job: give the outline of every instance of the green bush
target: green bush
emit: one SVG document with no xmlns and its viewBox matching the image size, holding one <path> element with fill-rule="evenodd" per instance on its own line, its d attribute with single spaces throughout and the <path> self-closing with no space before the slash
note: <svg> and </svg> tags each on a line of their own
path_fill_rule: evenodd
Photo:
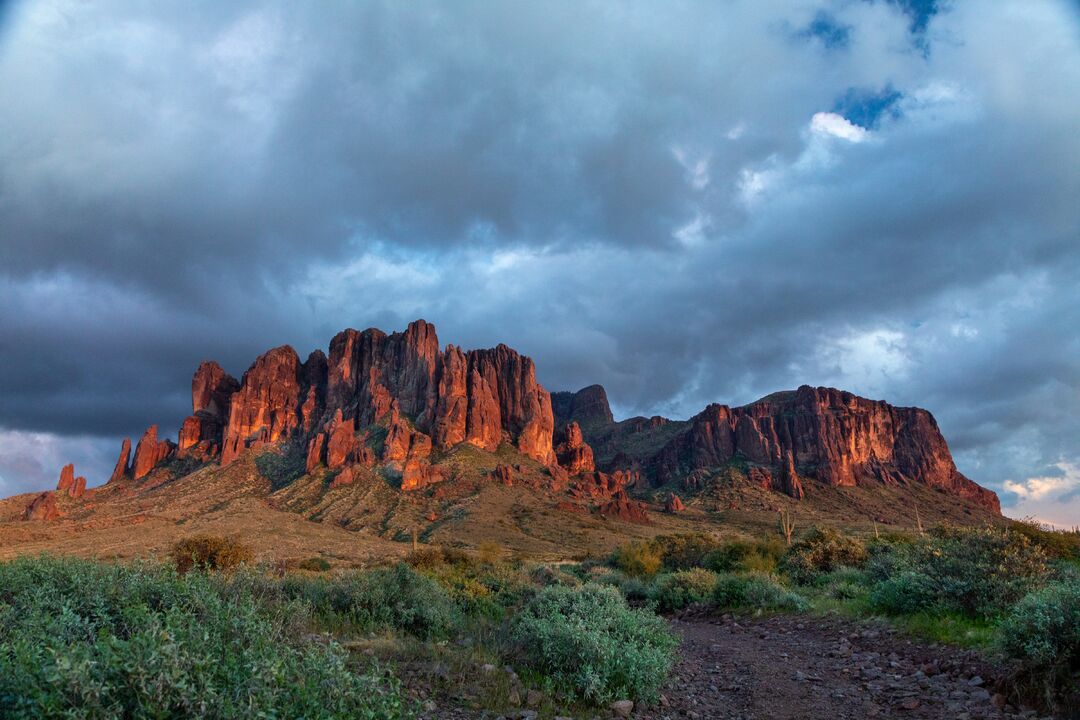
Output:
<svg viewBox="0 0 1080 720">
<path fill-rule="evenodd" d="M 253 550 L 235 536 L 223 537 L 199 534 L 181 540 L 175 543 L 169 553 L 180 573 L 186 573 L 193 569 L 228 571 L 244 564 L 250 564 L 254 556 Z"/>
<path fill-rule="evenodd" d="M 1011 530 L 1026 537 L 1045 552 L 1048 557 L 1056 559 L 1073 560 L 1080 558 L 1080 531 L 1058 531 L 1033 519 L 1026 519 L 1021 521 L 1014 521 L 1011 525 Z"/>
<path fill-rule="evenodd" d="M 781 562 L 781 569 L 795 581 L 801 583 L 810 583 L 821 573 L 827 573 L 842 567 L 858 568 L 863 566 L 867 559 L 867 552 L 865 547 L 860 541 L 833 528 L 815 528 L 807 537 L 792 545 Z"/>
<path fill-rule="evenodd" d="M 248 578 L 193 573 L 182 577 L 166 566 L 99 564 L 80 560 L 39 558 L 0 563 L 0 717 L 17 719 L 47 717 L 88 718 L 203 717 L 403 718 L 408 716 L 398 684 L 376 672 L 358 673 L 350 669 L 345 654 L 337 644 L 307 642 L 303 629 L 311 618 L 303 604 L 266 605 L 254 594 Z"/>
<path fill-rule="evenodd" d="M 580 588 L 547 587 L 530 600 L 513 621 L 511 635 L 520 664 L 539 672 L 548 678 L 553 688 L 569 696 L 600 704 L 616 699 L 653 700 L 671 667 L 677 642 L 662 619 L 648 611 L 632 609 L 615 589 L 596 585 L 587 585 Z"/>
<path fill-rule="evenodd" d="M 686 533 L 682 534 L 657 536 L 650 543 L 659 552 L 663 567 L 670 571 L 691 569 L 697 567 L 702 567 L 705 556 L 719 547 L 721 543 L 712 536 L 700 533 Z"/>
<path fill-rule="evenodd" d="M 1026 597 L 1018 603 L 1003 621 L 1000 628 L 1000 645 L 1006 654 L 1020 661 L 1022 681 L 1032 685 L 1040 692 L 1049 706 L 1080 708 L 1080 582 L 1073 582 L 1051 585 Z"/>
<path fill-rule="evenodd" d="M 934 579 L 924 573 L 912 571 L 904 571 L 893 577 L 876 584 L 870 592 L 870 605 L 879 611 L 894 615 L 909 615 L 927 611 L 939 606 L 942 602 L 939 588 Z"/>
<path fill-rule="evenodd" d="M 864 571 L 853 568 L 843 567 L 822 575 L 817 580 L 817 584 L 825 589 L 826 594 L 830 597 L 837 599 L 846 600 L 861 597 L 867 594 L 870 586 L 870 579 Z"/>
<path fill-rule="evenodd" d="M 593 579 L 598 584 L 616 587 L 627 601 L 635 603 L 644 603 L 653 599 L 653 586 L 650 582 L 641 578 L 628 576 L 617 570 L 596 575 Z"/>
<path fill-rule="evenodd" d="M 714 604 L 720 609 L 744 609 L 768 611 L 783 611 L 804 612 L 810 604 L 800 595 L 790 591 L 782 585 L 772 576 L 755 573 L 749 574 L 722 574 L 718 577 L 712 596 Z"/>
<path fill-rule="evenodd" d="M 1002 528 L 989 526 L 982 528 L 941 528 L 909 544 L 875 545 L 867 569 L 869 575 L 882 584 L 871 593 L 874 604 L 887 612 L 904 613 L 933 607 L 943 612 L 956 612 L 972 617 L 994 617 L 1005 612 L 1026 595 L 1042 586 L 1051 573 L 1045 553 L 1025 535 Z"/>
<path fill-rule="evenodd" d="M 722 545 L 708 553 L 702 559 L 702 567 L 718 572 L 754 572 L 771 573 L 776 570 L 779 560 L 787 549 L 779 540 L 750 542 L 738 541 Z"/>
<path fill-rule="evenodd" d="M 709 601 L 717 581 L 717 574 L 711 571 L 699 568 L 695 568 L 660 576 L 656 580 L 653 596 L 660 611 L 672 611 L 681 609 L 692 603 Z"/>
<path fill-rule="evenodd" d="M 656 574 L 662 566 L 663 560 L 660 550 L 655 544 L 647 541 L 633 541 L 616 549 L 612 556 L 612 565 L 628 575 L 639 577 L 650 577 Z"/>
<path fill-rule="evenodd" d="M 310 605 L 318 618 L 327 626 L 353 625 L 366 630 L 389 629 L 402 631 L 423 639 L 447 637 L 458 623 L 458 614 L 450 597 L 436 581 L 417 572 L 404 563 L 393 567 L 341 574 L 333 577 L 318 577 L 290 575 L 279 581 L 266 581 L 262 589 L 269 597 L 268 602 L 301 601 Z"/>
</svg>

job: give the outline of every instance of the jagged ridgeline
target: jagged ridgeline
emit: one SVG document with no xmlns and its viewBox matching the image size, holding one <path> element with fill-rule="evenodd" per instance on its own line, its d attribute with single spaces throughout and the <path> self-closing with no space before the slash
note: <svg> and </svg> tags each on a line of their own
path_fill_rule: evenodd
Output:
<svg viewBox="0 0 1080 720">
<path fill-rule="evenodd" d="M 372 485 L 402 495 L 425 493 L 448 502 L 487 484 L 524 488 L 546 494 L 555 510 L 649 524 L 651 511 L 690 512 L 701 497 L 700 510 L 721 511 L 718 496 L 734 508 L 740 493 L 768 506 L 768 499 L 811 505 L 831 488 L 862 490 L 889 488 L 895 493 L 933 491 L 981 514 L 1000 514 L 997 496 L 959 473 L 932 414 L 919 408 L 897 407 L 834 389 L 807 387 L 773 394 L 740 408 L 713 403 L 689 420 L 636 417 L 616 422 L 601 385 L 552 395 L 537 382 L 534 361 L 506 346 L 466 351 L 451 345 L 441 348 L 433 325 L 418 319 L 403 332 L 345 330 L 303 360 L 287 345 L 260 355 L 238 381 L 213 361 L 202 362 L 192 379 L 192 414 L 183 421 L 177 442 L 160 438 L 152 425 L 134 447 L 125 439 L 113 474 L 105 486 L 89 490 L 67 465 L 57 491 L 34 496 L 23 508 L 24 518 L 47 520 L 109 501 L 109 488 L 124 487 L 123 498 L 190 474 L 251 460 L 270 481 L 263 492 L 285 509 L 328 508 L 325 498 L 348 487 Z M 349 513 L 325 511 L 347 527 Z M 872 514 L 853 500 L 849 512 Z"/>
</svg>

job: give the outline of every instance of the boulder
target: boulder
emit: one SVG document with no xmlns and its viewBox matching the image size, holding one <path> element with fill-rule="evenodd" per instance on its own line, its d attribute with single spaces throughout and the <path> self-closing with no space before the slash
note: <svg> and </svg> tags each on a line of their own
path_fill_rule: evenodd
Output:
<svg viewBox="0 0 1080 720">
<path fill-rule="evenodd" d="M 685 506 L 681 499 L 673 492 L 669 492 L 665 502 L 665 512 L 674 514 L 685 510 Z"/>
<path fill-rule="evenodd" d="M 56 499 L 53 492 L 43 492 L 35 497 L 28 505 L 23 514 L 23 519 L 30 521 L 50 521 L 60 518 L 62 514 L 57 506 Z"/>
</svg>

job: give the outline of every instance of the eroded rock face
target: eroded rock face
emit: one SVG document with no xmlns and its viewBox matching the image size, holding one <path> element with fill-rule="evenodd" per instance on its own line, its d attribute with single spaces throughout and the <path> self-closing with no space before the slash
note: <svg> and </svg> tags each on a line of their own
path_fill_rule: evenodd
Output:
<svg viewBox="0 0 1080 720">
<path fill-rule="evenodd" d="M 226 373 L 215 361 L 203 361 L 195 372 L 192 382 L 192 415 L 185 419 L 179 432 L 178 447 L 182 453 L 210 457 L 217 454 L 221 445 L 225 425 L 229 417 L 232 397 L 240 387 L 240 383 L 234 378 Z M 193 453 L 188 453 L 192 448 L 196 449 Z"/>
<path fill-rule="evenodd" d="M 673 438 L 656 457 L 655 468 L 658 480 L 665 483 L 689 476 L 696 469 L 721 467 L 737 455 L 769 470 L 773 488 L 797 498 L 803 497 L 803 480 L 798 469 L 816 481 L 835 486 L 855 486 L 873 483 L 897 484 L 916 483 L 938 487 L 995 511 L 1001 511 L 996 495 L 964 477 L 956 468 L 946 444 L 930 412 L 917 408 L 900 408 L 830 388 L 802 387 L 793 392 L 776 393 L 739 409 L 713 404 L 692 419 L 690 429 Z"/>
<path fill-rule="evenodd" d="M 67 464 L 62 468 L 57 487 L 57 491 L 63 493 L 68 492 L 74 485 L 75 478 L 74 473 L 74 464 Z"/>
<path fill-rule="evenodd" d="M 232 395 L 228 421 L 224 433 L 221 461 L 224 464 L 232 461 L 247 448 L 278 442 L 291 436 L 300 426 L 300 361 L 295 351 L 290 346 L 282 346 L 264 353 L 244 374 L 240 389 Z"/>
<path fill-rule="evenodd" d="M 131 453 L 131 442 L 130 438 L 125 438 L 122 443 L 121 450 L 116 464 L 108 482 L 111 483 L 118 481 L 126 477 L 130 474 L 130 469 L 129 465 Z"/>
<path fill-rule="evenodd" d="M 561 436 L 561 441 L 555 449 L 559 465 L 563 467 L 571 474 L 578 474 L 584 472 L 591 472 L 595 470 L 594 458 L 592 449 L 584 440 L 580 426 L 577 422 L 571 422 L 565 426 Z"/>
<path fill-rule="evenodd" d="M 132 476 L 137 480 L 145 476 L 159 463 L 171 455 L 175 449 L 175 444 L 168 440 L 157 440 L 157 425 L 151 425 L 140 440 L 136 448 L 132 469 Z"/>
</svg>

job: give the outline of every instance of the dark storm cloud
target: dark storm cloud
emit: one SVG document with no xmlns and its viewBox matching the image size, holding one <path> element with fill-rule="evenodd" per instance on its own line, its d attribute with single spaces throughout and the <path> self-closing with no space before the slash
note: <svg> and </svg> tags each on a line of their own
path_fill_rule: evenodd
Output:
<svg viewBox="0 0 1080 720">
<path fill-rule="evenodd" d="M 556 390 L 602 381 L 621 412 L 691 414 L 710 401 L 746 402 L 773 390 L 817 382 L 934 410 L 965 471 L 1044 514 L 1049 488 L 1065 494 L 1080 458 L 1079 210 L 1080 102 L 1060 90 L 1080 84 L 1076 7 L 1055 2 L 977 3 L 873 2 L 613 4 L 362 3 L 332 7 L 276 3 L 158 5 L 27 3 L 9 13 L 0 48 L 0 426 L 0 470 L 9 490 L 40 485 L 45 476 L 10 449 L 32 436 L 45 453 L 100 456 L 97 445 L 158 422 L 171 433 L 188 409 L 187 385 L 197 361 L 212 356 L 239 375 L 260 351 L 287 341 L 306 354 L 344 326 L 396 328 L 419 316 L 436 323 L 443 341 L 478 347 L 504 341 L 537 357 L 542 381 Z"/>
</svg>

